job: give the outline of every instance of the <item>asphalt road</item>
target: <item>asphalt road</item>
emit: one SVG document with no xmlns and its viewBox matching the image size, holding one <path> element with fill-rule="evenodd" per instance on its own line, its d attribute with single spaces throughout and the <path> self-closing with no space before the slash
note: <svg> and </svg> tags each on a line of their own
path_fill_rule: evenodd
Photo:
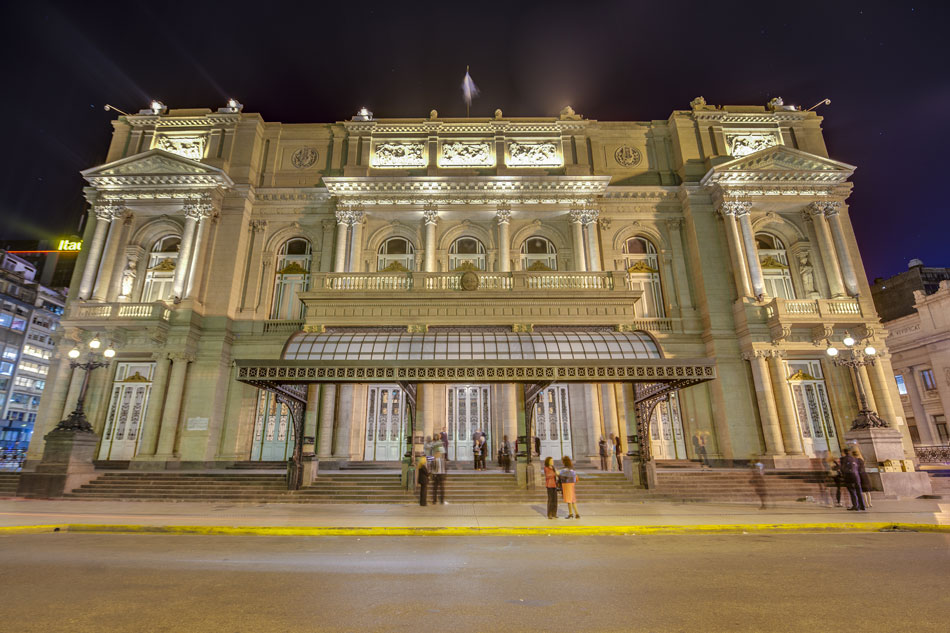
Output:
<svg viewBox="0 0 950 633">
<path fill-rule="evenodd" d="M 285 632 L 362 631 L 399 632 L 643 631 L 656 632 L 830 631 L 947 632 L 950 620 L 950 535 L 917 533 L 716 535 L 585 537 L 271 537 L 59 534 L 0 536 L 0 631 L 34 632 Z"/>
</svg>

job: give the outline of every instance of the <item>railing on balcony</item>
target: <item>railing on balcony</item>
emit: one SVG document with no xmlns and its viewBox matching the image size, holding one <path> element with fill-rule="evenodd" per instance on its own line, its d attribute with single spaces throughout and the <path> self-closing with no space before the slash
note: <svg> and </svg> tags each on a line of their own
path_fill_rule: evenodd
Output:
<svg viewBox="0 0 950 633">
<path fill-rule="evenodd" d="M 162 302 L 140 303 L 75 303 L 68 308 L 66 319 L 82 320 L 86 319 L 95 320 L 103 319 L 136 320 L 154 320 L 169 321 L 172 311 Z"/>
<path fill-rule="evenodd" d="M 291 334 L 303 329 L 304 320 L 283 320 L 275 319 L 264 321 L 262 331 L 266 334 Z"/>
<path fill-rule="evenodd" d="M 919 462 L 924 463 L 946 463 L 950 464 L 950 445 L 932 445 L 928 446 L 914 446 L 916 456 Z"/>
<path fill-rule="evenodd" d="M 792 300 L 776 298 L 766 306 L 766 313 L 769 319 L 809 320 L 815 318 L 849 316 L 862 317 L 863 313 L 859 302 L 854 299 L 822 299 Z"/>
<path fill-rule="evenodd" d="M 371 273 L 315 273 L 311 287 L 318 290 L 369 292 L 412 291 L 451 291 L 462 290 L 462 273 L 426 273 L 412 272 L 403 274 Z M 520 271 L 516 272 L 478 272 L 478 290 L 494 291 L 545 290 L 619 290 L 617 278 L 627 276 L 621 272 L 544 272 Z M 631 289 L 628 281 L 623 287 Z"/>
</svg>

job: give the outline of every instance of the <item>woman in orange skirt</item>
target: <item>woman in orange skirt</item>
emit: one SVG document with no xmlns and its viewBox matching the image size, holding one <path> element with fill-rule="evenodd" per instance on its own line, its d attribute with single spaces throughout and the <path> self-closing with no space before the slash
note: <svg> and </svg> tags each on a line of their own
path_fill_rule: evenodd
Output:
<svg viewBox="0 0 950 633">
<path fill-rule="evenodd" d="M 568 456 L 563 456 L 562 461 L 564 467 L 559 473 L 562 488 L 563 500 L 568 506 L 569 512 L 568 519 L 572 518 L 579 519 L 580 517 L 576 505 L 576 498 L 575 487 L 577 475 L 573 468 L 572 460 Z"/>
</svg>

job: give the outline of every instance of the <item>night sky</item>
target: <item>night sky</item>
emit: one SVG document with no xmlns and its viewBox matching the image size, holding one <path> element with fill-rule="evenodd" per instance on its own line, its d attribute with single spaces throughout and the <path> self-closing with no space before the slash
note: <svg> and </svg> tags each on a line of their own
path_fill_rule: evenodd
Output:
<svg viewBox="0 0 950 633">
<path fill-rule="evenodd" d="M 5 2 L 1 47 L 5 79 L 0 108 L 5 126 L 0 190 L 3 224 L 0 238 L 54 238 L 74 231 L 84 210 L 80 170 L 103 162 L 115 114 L 103 111 L 105 102 L 134 113 L 155 97 L 170 107 L 221 107 L 231 96 L 272 122 L 327 122 L 347 119 L 365 104 L 379 117 L 424 117 L 434 107 L 444 116 L 465 115 L 459 87 L 467 64 L 482 93 L 472 107 L 472 116 L 489 116 L 498 107 L 508 116 L 553 116 L 567 103 L 588 118 L 603 120 L 665 120 L 674 109 L 688 109 L 689 100 L 702 94 L 710 104 L 764 104 L 774 95 L 807 108 L 828 96 L 833 104 L 820 108 L 830 157 L 858 166 L 849 204 L 869 277 L 886 276 L 904 270 L 909 259 L 919 257 L 928 265 L 949 265 L 950 215 L 942 187 L 950 144 L 950 72 L 946 47 L 950 12 L 943 3 L 761 2 L 494 2 L 282 3 L 270 0 L 257 2 Z"/>
</svg>

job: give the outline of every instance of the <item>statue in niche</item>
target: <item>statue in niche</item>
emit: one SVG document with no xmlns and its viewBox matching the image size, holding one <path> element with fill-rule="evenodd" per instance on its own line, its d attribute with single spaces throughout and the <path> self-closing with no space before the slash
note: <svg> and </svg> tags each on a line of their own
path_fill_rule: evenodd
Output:
<svg viewBox="0 0 950 633">
<path fill-rule="evenodd" d="M 814 270 L 809 260 L 809 254 L 805 252 L 798 253 L 799 267 L 799 272 L 804 292 L 810 296 L 817 294 L 815 286 Z"/>
<path fill-rule="evenodd" d="M 127 298 L 131 295 L 135 280 L 137 264 L 134 258 L 128 258 L 126 266 L 122 274 L 120 294 L 122 298 Z"/>
</svg>

